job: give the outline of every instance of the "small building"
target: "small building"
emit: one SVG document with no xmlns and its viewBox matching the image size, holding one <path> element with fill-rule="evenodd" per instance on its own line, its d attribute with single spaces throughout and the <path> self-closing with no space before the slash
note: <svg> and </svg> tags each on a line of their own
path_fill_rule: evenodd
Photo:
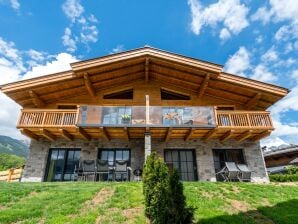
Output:
<svg viewBox="0 0 298 224">
<path fill-rule="evenodd" d="M 286 167 L 287 167 L 291 165 L 298 165 L 298 146 L 292 146 L 272 151 L 270 151 L 264 152 L 264 157 L 268 173 L 283 173 L 286 171 Z"/>
<path fill-rule="evenodd" d="M 71 70 L 63 72 L 2 85 L 0 90 L 23 107 L 16 127 L 25 135 L 32 139 L 22 181 L 67 181 L 73 179 L 75 166 L 82 160 L 106 159 L 111 167 L 118 161 L 127 161 L 132 170 L 142 169 L 146 156 L 155 151 L 169 164 L 178 169 L 183 181 L 216 181 L 216 174 L 224 165 L 226 161 L 247 164 L 252 173 L 252 182 L 267 182 L 268 178 L 259 141 L 270 134 L 273 129 L 270 113 L 266 109 L 289 93 L 287 89 L 270 84 L 223 72 L 223 66 L 149 47 L 137 49 L 71 64 Z"/>
</svg>

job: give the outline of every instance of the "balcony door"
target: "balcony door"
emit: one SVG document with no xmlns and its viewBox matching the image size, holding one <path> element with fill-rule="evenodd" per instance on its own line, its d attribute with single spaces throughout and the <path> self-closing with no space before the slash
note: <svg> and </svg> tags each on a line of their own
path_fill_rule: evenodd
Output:
<svg viewBox="0 0 298 224">
<path fill-rule="evenodd" d="M 46 173 L 45 177 L 45 181 L 71 181 L 73 178 L 75 166 L 79 166 L 80 153 L 80 149 L 60 149 L 54 148 L 56 149 L 50 149 L 47 165 Z"/>
<path fill-rule="evenodd" d="M 196 181 L 197 179 L 197 173 L 196 160 L 195 151 L 193 150 L 177 150 L 167 149 L 169 150 L 165 150 L 165 161 L 168 165 L 170 167 L 175 168 L 179 171 L 180 177 L 182 181 Z"/>
</svg>

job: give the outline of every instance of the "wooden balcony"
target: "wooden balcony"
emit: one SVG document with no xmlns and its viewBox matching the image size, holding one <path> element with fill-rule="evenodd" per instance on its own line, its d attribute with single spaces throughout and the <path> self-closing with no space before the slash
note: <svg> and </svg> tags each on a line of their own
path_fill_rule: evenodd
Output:
<svg viewBox="0 0 298 224">
<path fill-rule="evenodd" d="M 245 111 L 217 111 L 212 107 L 167 107 L 153 106 L 149 108 L 140 106 L 124 107 L 81 106 L 78 110 L 49 110 L 27 109 L 22 110 L 20 116 L 17 126 L 23 134 L 37 140 L 42 137 L 52 141 L 60 137 L 70 140 L 77 138 L 88 140 L 101 138 L 108 141 L 114 138 L 124 139 L 128 140 L 132 138 L 143 138 L 145 132 L 150 131 L 152 138 L 168 140 L 171 139 L 183 139 L 187 141 L 191 139 L 200 139 L 204 140 L 217 139 L 221 141 L 225 141 L 229 139 L 234 139 L 240 142 L 249 139 L 256 141 L 269 135 L 273 128 L 269 112 Z"/>
</svg>

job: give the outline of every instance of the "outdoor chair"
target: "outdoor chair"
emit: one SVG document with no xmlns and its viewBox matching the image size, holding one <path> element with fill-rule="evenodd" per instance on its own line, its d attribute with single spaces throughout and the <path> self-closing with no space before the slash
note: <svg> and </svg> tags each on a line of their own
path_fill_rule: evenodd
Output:
<svg viewBox="0 0 298 224">
<path fill-rule="evenodd" d="M 82 163 L 83 175 L 83 179 L 86 181 L 90 180 L 95 181 L 96 173 L 96 164 L 95 160 L 84 160 Z"/>
<path fill-rule="evenodd" d="M 117 175 L 120 175 L 121 177 L 121 181 L 123 181 L 124 177 L 123 179 L 124 175 L 126 178 L 124 179 L 129 180 L 130 178 L 130 173 L 131 169 L 132 168 L 128 167 L 128 161 L 124 160 L 125 161 L 116 161 L 115 164 L 114 173 L 114 177 L 115 181 L 117 179 Z"/>
<path fill-rule="evenodd" d="M 251 176 L 252 172 L 248 167 L 246 164 L 237 164 L 238 169 L 240 170 L 239 175 L 239 180 L 242 181 L 249 181 L 250 183 L 251 179 Z"/>
<path fill-rule="evenodd" d="M 225 162 L 225 165 L 227 169 L 226 173 L 227 177 L 227 179 L 228 181 L 239 180 L 239 174 L 240 170 L 239 170 L 234 162 Z"/>
<path fill-rule="evenodd" d="M 75 165 L 73 177 L 73 179 L 71 180 L 75 181 L 75 180 L 79 181 L 83 181 L 84 180 L 83 171 L 82 164 L 80 161 L 79 163 Z"/>
<path fill-rule="evenodd" d="M 103 179 L 104 178 L 100 178 L 104 175 L 108 176 L 107 177 L 107 181 L 109 178 L 110 171 L 113 171 L 113 168 L 109 166 L 108 161 L 106 160 L 99 160 L 98 158 L 96 165 L 96 175 L 98 175 L 99 179 L 99 181 Z"/>
</svg>

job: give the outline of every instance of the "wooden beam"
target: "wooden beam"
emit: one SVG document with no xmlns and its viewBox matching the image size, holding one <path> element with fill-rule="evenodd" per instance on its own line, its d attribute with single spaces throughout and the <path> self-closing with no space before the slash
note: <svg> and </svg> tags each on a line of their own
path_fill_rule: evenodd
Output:
<svg viewBox="0 0 298 224">
<path fill-rule="evenodd" d="M 186 141 L 190 140 L 192 136 L 195 131 L 195 128 L 191 128 L 187 134 L 186 135 L 184 139 L 184 141 Z"/>
<path fill-rule="evenodd" d="M 83 79 L 84 77 L 84 83 L 87 90 L 89 94 L 93 97 L 97 96 L 96 95 L 96 93 L 92 85 L 92 81 L 91 83 L 88 73 L 84 73 Z"/>
<path fill-rule="evenodd" d="M 145 63 L 145 82 L 147 83 L 149 80 L 149 58 L 146 58 Z"/>
<path fill-rule="evenodd" d="M 101 127 L 98 129 L 100 129 L 103 139 L 107 140 L 105 141 L 110 141 L 110 137 L 107 132 L 105 127 Z"/>
<path fill-rule="evenodd" d="M 27 129 L 19 129 L 22 134 L 30 138 L 31 139 L 38 141 L 39 139 L 39 137 L 35 134 L 29 130 Z"/>
<path fill-rule="evenodd" d="M 168 142 L 171 136 L 172 132 L 172 127 L 169 127 L 165 138 L 164 141 L 167 142 Z"/>
<path fill-rule="evenodd" d="M 252 139 L 254 142 L 259 141 L 259 140 L 268 136 L 271 134 L 271 130 L 266 130 L 268 131 L 265 131 L 253 137 Z"/>
<path fill-rule="evenodd" d="M 220 139 L 221 142 L 223 142 L 231 138 L 232 136 L 235 132 L 234 130 L 230 130 L 224 134 Z"/>
<path fill-rule="evenodd" d="M 253 131 L 250 130 L 246 131 L 238 136 L 237 137 L 236 139 L 239 143 L 242 142 L 248 138 L 250 138 L 252 134 L 252 132 Z"/>
<path fill-rule="evenodd" d="M 83 137 L 85 140 L 90 141 L 91 139 L 90 135 L 86 133 L 86 131 L 80 127 L 79 128 L 78 126 L 77 131 L 81 137 Z"/>
<path fill-rule="evenodd" d="M 41 135 L 46 138 L 50 141 L 55 141 L 56 139 L 55 135 L 52 134 L 52 133 L 45 129 L 40 129 Z"/>
<path fill-rule="evenodd" d="M 62 137 L 66 139 L 66 140 L 73 141 L 73 136 L 67 131 L 63 129 L 59 129 L 59 133 L 60 132 Z"/>
<path fill-rule="evenodd" d="M 44 107 L 45 105 L 44 101 L 32 90 L 29 90 L 29 94 L 32 99 L 35 106 L 38 107 Z"/>
<path fill-rule="evenodd" d="M 217 129 L 216 128 L 211 130 L 203 137 L 204 141 L 206 141 L 213 137 L 217 132 Z"/>
<path fill-rule="evenodd" d="M 204 95 L 205 91 L 207 88 L 209 82 L 210 76 L 210 74 L 206 74 L 206 75 L 201 85 L 200 86 L 198 94 L 198 98 L 200 98 Z"/>
<path fill-rule="evenodd" d="M 124 127 L 123 130 L 125 139 L 128 141 L 129 141 L 129 132 L 127 127 Z"/>
<path fill-rule="evenodd" d="M 256 95 L 255 93 L 255 96 L 249 100 L 246 104 L 246 108 L 249 109 L 250 109 L 256 106 L 261 97 L 261 93 L 257 93 Z"/>
</svg>

